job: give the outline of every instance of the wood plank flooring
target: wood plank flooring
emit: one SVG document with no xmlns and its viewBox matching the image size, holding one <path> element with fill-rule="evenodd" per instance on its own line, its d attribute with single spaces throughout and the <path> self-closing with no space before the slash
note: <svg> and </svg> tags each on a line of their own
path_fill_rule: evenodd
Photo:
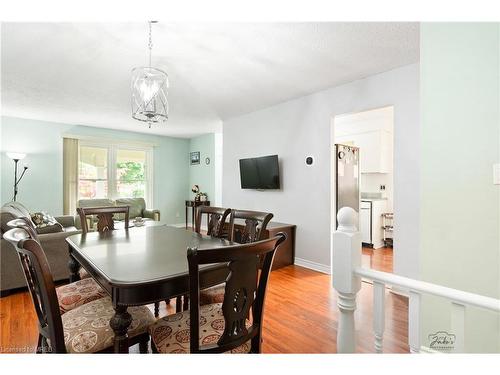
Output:
<svg viewBox="0 0 500 375">
<path fill-rule="evenodd" d="M 379 248 L 375 250 L 367 247 L 362 247 L 362 266 L 368 268 L 384 272 L 393 273 L 393 249 L 388 247 Z"/>
<path fill-rule="evenodd" d="M 271 273 L 265 307 L 263 339 L 263 352 L 268 353 L 336 353 L 336 339 L 338 319 L 338 311 L 336 293 L 331 286 L 330 276 L 298 266 L 288 266 Z M 0 352 L 33 352 L 37 339 L 37 323 L 31 299 L 27 291 L 0 298 Z M 384 353 L 408 353 L 407 336 L 407 318 L 408 304 L 406 298 L 394 294 L 386 289 L 386 329 L 384 339 Z M 372 324 L 372 286 L 368 283 L 363 283 L 357 302 L 358 307 L 355 313 L 357 336 L 357 351 L 365 353 L 374 352 Z M 363 249 L 363 265 L 371 264 L 373 268 L 388 272 L 392 271 L 392 249 Z M 161 316 L 175 312 L 174 302 L 169 306 L 161 302 Z"/>
</svg>

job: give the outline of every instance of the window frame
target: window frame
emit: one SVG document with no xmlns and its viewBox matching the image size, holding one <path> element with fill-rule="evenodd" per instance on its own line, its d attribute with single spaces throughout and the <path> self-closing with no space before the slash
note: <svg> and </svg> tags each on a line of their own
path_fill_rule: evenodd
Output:
<svg viewBox="0 0 500 375">
<path fill-rule="evenodd" d="M 146 190 L 144 198 L 146 202 L 146 207 L 154 207 L 153 199 L 154 195 L 153 189 L 154 185 L 153 162 L 153 146 L 137 145 L 129 143 L 114 143 L 90 140 L 80 140 L 78 147 L 78 165 L 80 168 L 80 157 L 81 147 L 90 147 L 103 148 L 107 150 L 107 174 L 108 190 L 106 199 L 110 199 L 115 200 L 120 198 L 117 192 L 117 172 L 116 163 L 118 150 L 124 150 L 143 151 L 146 155 L 146 163 L 145 174 Z M 80 196 L 79 185 L 80 187 L 80 170 L 78 170 L 77 193 L 78 199 L 82 199 Z"/>
</svg>

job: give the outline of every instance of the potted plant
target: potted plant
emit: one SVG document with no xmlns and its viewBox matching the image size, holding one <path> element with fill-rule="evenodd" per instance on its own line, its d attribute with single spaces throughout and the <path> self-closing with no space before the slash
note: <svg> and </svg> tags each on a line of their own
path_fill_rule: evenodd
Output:
<svg viewBox="0 0 500 375">
<path fill-rule="evenodd" d="M 191 190 L 195 195 L 194 201 L 195 199 L 195 201 L 199 201 L 198 194 L 200 191 L 199 186 L 195 184 L 196 185 L 193 185 Z"/>
</svg>

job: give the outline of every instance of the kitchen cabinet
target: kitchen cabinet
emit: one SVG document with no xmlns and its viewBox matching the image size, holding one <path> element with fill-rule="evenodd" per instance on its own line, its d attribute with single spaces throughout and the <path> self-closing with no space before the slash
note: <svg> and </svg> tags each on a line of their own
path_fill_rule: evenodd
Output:
<svg viewBox="0 0 500 375">
<path fill-rule="evenodd" d="M 390 173 L 392 170 L 392 151 L 393 147 L 392 142 L 392 133 L 391 133 L 383 129 L 381 130 L 371 131 L 346 135 L 340 135 L 335 138 L 336 143 L 351 145 L 360 148 L 360 173 Z"/>
<path fill-rule="evenodd" d="M 336 116 L 334 120 L 334 125 L 335 143 L 350 145 L 360 148 L 360 173 L 391 173 L 393 162 L 393 141 L 394 119 L 394 110 L 392 106 L 350 114 Z"/>
</svg>

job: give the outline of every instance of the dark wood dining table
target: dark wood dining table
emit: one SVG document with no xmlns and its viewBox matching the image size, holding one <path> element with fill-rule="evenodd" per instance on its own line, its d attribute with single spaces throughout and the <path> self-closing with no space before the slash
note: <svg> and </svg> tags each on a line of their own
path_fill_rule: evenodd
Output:
<svg viewBox="0 0 500 375">
<path fill-rule="evenodd" d="M 199 234 L 182 228 L 163 225 L 142 226 L 127 229 L 120 229 L 102 233 L 92 232 L 70 236 L 66 239 L 69 245 L 70 257 L 69 266 L 71 275 L 70 280 L 78 280 L 80 265 L 92 276 L 111 297 L 115 313 L 109 323 L 114 332 L 114 351 L 118 353 L 128 353 L 128 337 L 127 332 L 132 320 L 131 316 L 127 311 L 128 306 L 144 305 L 186 294 L 189 290 L 189 276 L 187 258 L 187 247 L 202 249 L 221 247 L 232 245 L 229 241 Z M 205 287 L 216 285 L 225 280 L 229 272 L 226 264 L 200 265 L 200 286 Z"/>
</svg>

